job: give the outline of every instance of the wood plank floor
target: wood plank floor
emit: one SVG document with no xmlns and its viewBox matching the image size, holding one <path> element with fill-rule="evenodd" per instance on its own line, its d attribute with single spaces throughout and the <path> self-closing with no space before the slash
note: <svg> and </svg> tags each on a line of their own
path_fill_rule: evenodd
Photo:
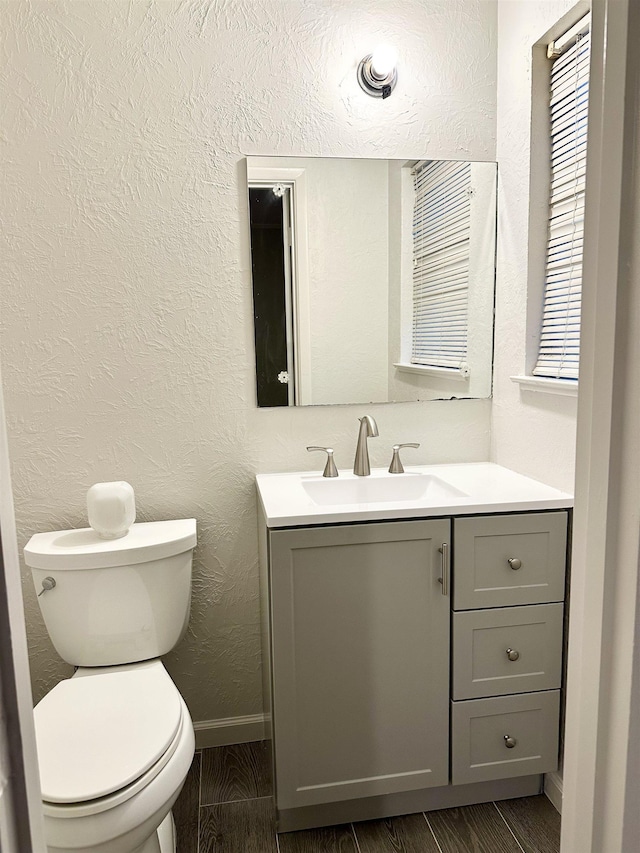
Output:
<svg viewBox="0 0 640 853">
<path fill-rule="evenodd" d="M 276 835 L 268 756 L 265 743 L 256 742 L 205 750 L 196 754 L 191 769 L 174 809 L 178 841 L 177 853 L 559 853 L 560 817 L 545 796 L 538 796 L 405 816 Z"/>
</svg>

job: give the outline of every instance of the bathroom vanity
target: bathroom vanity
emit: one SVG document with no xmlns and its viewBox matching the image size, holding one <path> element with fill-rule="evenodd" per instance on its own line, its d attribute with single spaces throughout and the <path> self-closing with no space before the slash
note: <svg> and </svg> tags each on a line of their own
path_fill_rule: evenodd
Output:
<svg viewBox="0 0 640 853">
<path fill-rule="evenodd" d="M 543 774 L 558 768 L 563 636 L 563 609 L 571 496 L 490 463 L 417 467 L 399 476 L 376 470 L 366 479 L 343 474 L 333 482 L 311 474 L 258 475 L 266 717 L 273 751 L 278 830 L 282 831 L 539 793 Z"/>
</svg>

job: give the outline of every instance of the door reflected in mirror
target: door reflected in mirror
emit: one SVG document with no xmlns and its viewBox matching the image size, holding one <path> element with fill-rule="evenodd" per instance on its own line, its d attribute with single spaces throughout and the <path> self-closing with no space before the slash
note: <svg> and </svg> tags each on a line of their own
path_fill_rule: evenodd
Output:
<svg viewBox="0 0 640 853">
<path fill-rule="evenodd" d="M 496 164 L 455 161 L 269 157 L 247 158 L 258 407 L 490 397 L 491 391 L 496 225 Z"/>
</svg>

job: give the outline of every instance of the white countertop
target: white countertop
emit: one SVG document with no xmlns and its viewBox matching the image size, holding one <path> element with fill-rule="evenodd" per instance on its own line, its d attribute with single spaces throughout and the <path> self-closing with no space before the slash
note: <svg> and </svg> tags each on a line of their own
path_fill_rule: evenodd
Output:
<svg viewBox="0 0 640 853">
<path fill-rule="evenodd" d="M 485 462 L 406 467 L 405 474 L 390 475 L 386 469 L 372 469 L 370 477 L 382 479 L 412 478 L 419 474 L 431 475 L 465 495 L 443 497 L 438 492 L 415 499 L 384 501 L 377 500 L 366 503 L 317 504 L 305 490 L 305 484 L 322 483 L 322 476 L 314 472 L 262 474 L 256 476 L 258 493 L 265 516 L 267 526 L 271 528 L 391 519 L 559 509 L 573 507 L 573 496 L 495 464 Z M 340 470 L 340 479 L 360 481 L 367 478 L 355 477 L 352 472 Z"/>
</svg>

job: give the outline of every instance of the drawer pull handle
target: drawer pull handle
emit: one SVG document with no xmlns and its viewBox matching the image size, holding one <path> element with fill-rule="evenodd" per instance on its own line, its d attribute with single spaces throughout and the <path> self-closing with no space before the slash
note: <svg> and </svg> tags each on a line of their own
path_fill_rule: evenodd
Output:
<svg viewBox="0 0 640 853">
<path fill-rule="evenodd" d="M 443 543 L 438 549 L 441 555 L 442 576 L 437 579 L 442 586 L 442 595 L 447 596 L 449 592 L 449 547 L 447 543 Z"/>
<path fill-rule="evenodd" d="M 509 661 L 516 661 L 519 659 L 520 655 L 518 651 L 514 649 L 510 648 L 506 648 L 506 654 L 508 658 Z"/>
<path fill-rule="evenodd" d="M 521 560 L 517 558 L 508 558 L 507 562 L 510 566 L 512 570 L 518 570 L 521 568 L 522 564 Z"/>
<path fill-rule="evenodd" d="M 504 742 L 506 747 L 510 749 L 514 748 L 517 744 L 517 740 L 509 735 L 505 735 L 504 738 Z"/>
</svg>

